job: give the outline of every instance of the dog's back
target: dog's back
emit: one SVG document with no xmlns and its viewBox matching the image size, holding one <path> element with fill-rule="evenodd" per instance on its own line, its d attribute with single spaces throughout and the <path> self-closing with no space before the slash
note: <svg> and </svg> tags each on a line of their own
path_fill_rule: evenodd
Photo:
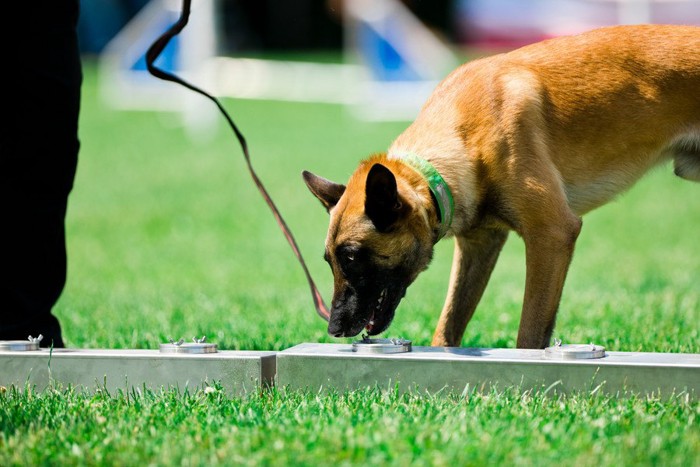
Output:
<svg viewBox="0 0 700 467">
<path fill-rule="evenodd" d="M 509 53 L 474 61 L 455 70 L 436 90 L 413 125 L 397 139 L 396 145 L 438 158 L 457 147 L 471 158 L 477 158 L 495 170 L 506 170 L 514 151 L 529 151 L 532 156 L 552 163 L 559 173 L 572 208 L 580 214 L 595 208 L 630 186 L 652 166 L 671 157 L 675 160 L 676 175 L 700 182 L 700 27 L 644 25 L 604 28 L 580 35 L 558 38 L 528 46 Z M 440 134 L 444 140 L 435 150 L 435 136 L 426 139 L 425 134 Z M 448 128 L 436 129 L 436 121 L 445 123 Z M 518 147 L 520 140 L 528 142 L 529 148 Z"/>
</svg>

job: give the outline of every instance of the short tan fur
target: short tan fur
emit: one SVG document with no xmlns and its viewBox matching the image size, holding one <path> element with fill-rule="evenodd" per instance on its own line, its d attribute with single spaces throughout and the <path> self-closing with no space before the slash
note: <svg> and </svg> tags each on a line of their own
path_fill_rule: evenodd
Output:
<svg viewBox="0 0 700 467">
<path fill-rule="evenodd" d="M 433 345 L 458 346 L 480 299 L 504 242 L 511 229 L 523 238 L 526 248 L 526 282 L 517 347 L 542 348 L 549 344 L 566 274 L 582 224 L 581 216 L 625 191 L 651 168 L 671 159 L 678 177 L 700 182 L 700 27 L 644 25 L 603 28 L 575 36 L 552 39 L 503 54 L 470 62 L 451 73 L 435 90 L 414 122 L 391 144 L 388 155 L 410 151 L 429 161 L 448 183 L 455 200 L 455 215 L 449 234 L 455 236 L 455 251 L 448 295 L 433 338 Z M 400 161 L 382 154 L 362 162 L 346 186 L 333 184 L 339 197 L 331 200 L 319 185 L 321 178 L 305 173 L 308 188 L 329 208 L 331 219 L 326 248 L 333 266 L 336 245 L 354 245 L 372 251 L 372 268 L 384 261 L 387 271 L 397 264 L 410 269 L 401 285 L 387 284 L 384 292 L 366 289 L 366 294 L 381 294 L 375 315 L 392 314 L 400 298 L 383 299 L 393 291 L 400 294 L 429 263 L 439 217 L 425 180 Z M 361 292 L 335 265 L 334 311 L 348 319 L 337 321 L 334 335 L 345 335 L 358 329 L 350 317 L 363 299 L 335 304 L 341 290 L 346 298 Z M 390 210 L 381 197 L 395 186 L 395 192 Z M 390 173 L 372 168 L 377 165 L 383 165 Z"/>
</svg>

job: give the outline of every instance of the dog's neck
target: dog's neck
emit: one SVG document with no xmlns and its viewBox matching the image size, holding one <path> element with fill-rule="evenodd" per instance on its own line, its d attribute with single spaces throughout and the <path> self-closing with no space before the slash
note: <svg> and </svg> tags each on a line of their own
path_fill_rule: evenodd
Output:
<svg viewBox="0 0 700 467">
<path fill-rule="evenodd" d="M 451 226 L 454 215 L 454 200 L 451 191 L 449 187 L 444 179 L 431 163 L 414 153 L 406 151 L 391 151 L 386 158 L 400 161 L 421 175 L 428 185 L 434 201 L 436 205 L 439 221 L 437 240 L 439 240 L 445 236 Z"/>
</svg>

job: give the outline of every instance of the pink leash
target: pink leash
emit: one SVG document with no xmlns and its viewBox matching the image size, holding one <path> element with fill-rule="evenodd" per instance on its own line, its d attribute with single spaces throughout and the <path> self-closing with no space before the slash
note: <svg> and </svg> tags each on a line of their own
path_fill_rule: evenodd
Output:
<svg viewBox="0 0 700 467">
<path fill-rule="evenodd" d="M 166 47 L 170 40 L 181 32 L 187 24 L 189 18 L 191 6 L 191 0 L 183 0 L 183 6 L 181 15 L 177 22 L 172 26 L 151 45 L 146 54 L 146 62 L 148 70 L 152 75 L 163 80 L 174 82 L 202 95 L 213 101 L 226 119 L 238 140 L 242 149 L 245 160 L 251 176 L 260 193 L 267 204 L 305 273 L 310 288 L 317 314 L 325 320 L 329 321 L 330 313 L 312 278 L 295 239 L 292 233 L 266 189 L 254 170 L 252 166 L 248 148 L 245 138 L 219 100 L 203 90 L 183 80 L 177 76 L 167 72 L 155 66 L 154 62 Z"/>
</svg>

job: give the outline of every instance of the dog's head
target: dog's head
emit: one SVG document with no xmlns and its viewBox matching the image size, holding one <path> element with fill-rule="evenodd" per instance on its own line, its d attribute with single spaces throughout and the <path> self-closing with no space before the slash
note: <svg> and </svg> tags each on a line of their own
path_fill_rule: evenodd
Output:
<svg viewBox="0 0 700 467">
<path fill-rule="evenodd" d="M 366 329 L 369 335 L 376 335 L 387 329 L 407 288 L 431 261 L 435 238 L 433 229 L 436 219 L 428 190 L 415 172 L 398 163 L 376 156 L 360 164 L 346 186 L 335 183 L 307 172 L 302 174 L 308 187 L 330 213 L 330 224 L 325 245 L 325 258 L 331 267 L 334 278 L 334 290 L 328 332 L 335 337 L 352 337 Z"/>
</svg>

